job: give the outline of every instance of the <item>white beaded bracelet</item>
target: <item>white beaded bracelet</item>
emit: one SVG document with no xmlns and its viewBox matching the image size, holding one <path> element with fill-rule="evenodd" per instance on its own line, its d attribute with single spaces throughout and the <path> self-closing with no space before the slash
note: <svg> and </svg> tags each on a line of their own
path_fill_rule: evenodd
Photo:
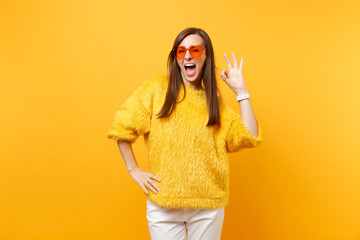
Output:
<svg viewBox="0 0 360 240">
<path fill-rule="evenodd" d="M 244 99 L 250 98 L 250 94 L 248 93 L 247 93 L 240 95 L 236 96 L 237 101 L 240 101 Z"/>
</svg>

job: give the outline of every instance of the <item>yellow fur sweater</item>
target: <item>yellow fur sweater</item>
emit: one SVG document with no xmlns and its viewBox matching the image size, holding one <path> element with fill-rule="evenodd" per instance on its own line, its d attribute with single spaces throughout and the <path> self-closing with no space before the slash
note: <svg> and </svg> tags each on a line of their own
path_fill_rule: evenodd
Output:
<svg viewBox="0 0 360 240">
<path fill-rule="evenodd" d="M 258 121 L 258 136 L 253 138 L 241 121 L 241 117 L 226 104 L 220 101 L 220 127 L 207 127 L 208 115 L 205 90 L 194 90 L 186 85 L 186 92 L 185 99 L 177 104 L 169 118 L 158 119 L 156 115 L 160 110 L 165 100 L 168 81 L 167 76 L 156 76 L 145 81 L 141 85 L 123 104 L 115 114 L 107 136 L 111 139 L 128 141 L 133 143 L 142 134 L 148 151 L 149 172 L 160 178 L 160 182 L 153 180 L 161 190 L 156 194 L 149 190 L 149 194 L 144 193 L 147 197 L 159 206 L 177 208 L 202 208 L 206 209 L 219 208 L 227 205 L 229 198 L 229 166 L 227 152 L 234 152 L 244 148 L 250 148 L 258 146 L 262 141 L 262 132 Z M 182 100 L 184 93 L 182 85 L 177 101 Z"/>
</svg>

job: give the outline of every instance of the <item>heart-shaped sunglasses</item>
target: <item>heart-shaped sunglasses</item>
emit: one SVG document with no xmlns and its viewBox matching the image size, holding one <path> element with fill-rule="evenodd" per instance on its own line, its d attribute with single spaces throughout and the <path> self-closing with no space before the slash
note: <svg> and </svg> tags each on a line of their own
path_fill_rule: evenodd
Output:
<svg viewBox="0 0 360 240">
<path fill-rule="evenodd" d="M 193 45 L 188 48 L 186 48 L 183 46 L 179 46 L 176 50 L 176 58 L 179 60 L 181 60 L 185 55 L 187 51 L 188 49 L 192 57 L 194 57 L 196 59 L 200 59 L 204 50 L 206 49 L 203 45 L 199 45 L 193 46 Z"/>
</svg>

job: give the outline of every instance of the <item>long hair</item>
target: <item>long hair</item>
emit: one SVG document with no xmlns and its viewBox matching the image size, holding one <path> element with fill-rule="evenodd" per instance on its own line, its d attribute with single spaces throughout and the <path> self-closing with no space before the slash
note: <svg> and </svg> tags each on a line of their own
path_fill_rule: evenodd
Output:
<svg viewBox="0 0 360 240">
<path fill-rule="evenodd" d="M 210 39 L 207 33 L 203 30 L 199 28 L 187 28 L 179 33 L 175 40 L 171 51 L 168 57 L 167 65 L 168 69 L 168 80 L 169 82 L 165 100 L 161 110 L 157 114 L 159 119 L 169 117 L 174 109 L 175 109 L 181 84 L 184 90 L 184 96 L 180 103 L 185 98 L 186 90 L 182 77 L 180 68 L 177 62 L 176 53 L 177 48 L 186 36 L 193 34 L 197 34 L 201 36 L 203 40 L 203 44 L 206 49 L 206 57 L 203 70 L 201 74 L 203 79 L 199 82 L 197 87 L 201 87 L 202 83 L 204 83 L 207 100 L 207 107 L 209 116 L 207 126 L 216 125 L 220 125 L 220 121 L 219 100 L 216 93 L 219 93 L 219 98 L 221 99 L 220 93 L 217 87 L 217 84 L 215 72 L 215 65 L 213 47 Z"/>
</svg>

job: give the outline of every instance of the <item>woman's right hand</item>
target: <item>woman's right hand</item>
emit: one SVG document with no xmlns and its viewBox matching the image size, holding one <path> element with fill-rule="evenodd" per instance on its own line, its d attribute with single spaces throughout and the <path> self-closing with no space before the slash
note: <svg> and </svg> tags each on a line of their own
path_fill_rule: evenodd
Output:
<svg viewBox="0 0 360 240">
<path fill-rule="evenodd" d="M 144 190 L 147 195 L 148 193 L 148 192 L 145 187 L 146 186 L 152 191 L 155 193 L 156 193 L 160 190 L 158 186 L 150 179 L 154 179 L 160 182 L 160 179 L 154 175 L 141 169 L 138 167 L 129 171 L 129 172 L 131 176 L 138 185 Z"/>
</svg>

